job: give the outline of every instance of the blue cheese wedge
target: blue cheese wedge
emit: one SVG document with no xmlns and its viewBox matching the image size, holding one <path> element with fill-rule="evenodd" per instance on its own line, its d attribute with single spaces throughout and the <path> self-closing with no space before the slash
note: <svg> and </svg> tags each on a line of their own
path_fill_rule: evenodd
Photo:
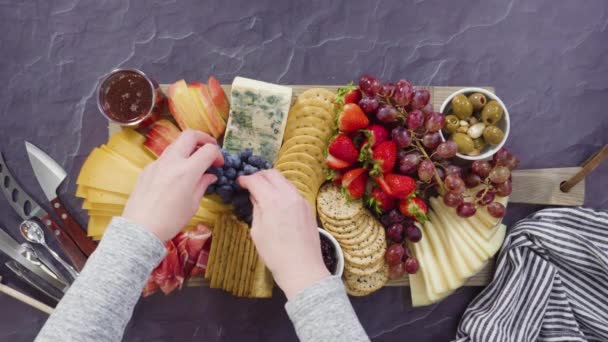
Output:
<svg viewBox="0 0 608 342">
<path fill-rule="evenodd" d="M 272 163 L 276 162 L 282 141 L 292 97 L 292 88 L 240 77 L 236 77 L 232 84 L 230 114 L 224 138 L 223 147 L 232 153 L 237 153 L 246 148 L 251 148 L 255 155 L 260 155 Z"/>
</svg>

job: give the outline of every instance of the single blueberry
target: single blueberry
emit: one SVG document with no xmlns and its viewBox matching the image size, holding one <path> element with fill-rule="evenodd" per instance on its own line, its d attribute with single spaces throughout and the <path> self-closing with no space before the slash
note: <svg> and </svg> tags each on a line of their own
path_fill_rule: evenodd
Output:
<svg viewBox="0 0 608 342">
<path fill-rule="evenodd" d="M 258 171 L 258 168 L 255 167 L 251 165 L 245 165 L 245 167 L 243 169 L 246 175 L 250 175 Z"/>
<path fill-rule="evenodd" d="M 227 177 L 222 175 L 223 176 L 218 177 L 217 184 L 217 185 L 221 186 L 226 185 L 228 184 L 228 180 Z"/>
<path fill-rule="evenodd" d="M 234 168 L 230 168 L 225 171 L 225 176 L 230 180 L 234 180 L 236 178 L 237 174 L 236 170 Z"/>
<path fill-rule="evenodd" d="M 248 148 L 246 148 L 240 152 L 240 156 L 243 161 L 247 161 L 249 157 L 251 157 L 253 152 L 252 149 Z"/>
</svg>

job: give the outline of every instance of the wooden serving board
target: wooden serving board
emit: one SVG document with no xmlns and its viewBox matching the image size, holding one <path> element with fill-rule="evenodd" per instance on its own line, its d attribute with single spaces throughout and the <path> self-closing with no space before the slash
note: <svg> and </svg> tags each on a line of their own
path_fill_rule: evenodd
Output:
<svg viewBox="0 0 608 342">
<path fill-rule="evenodd" d="M 513 192 L 509 199 L 509 203 L 519 203 L 553 205 L 577 206 L 583 204 L 585 193 L 584 182 L 579 182 L 569 193 L 562 192 L 559 187 L 562 182 L 575 175 L 582 168 L 578 167 L 571 167 L 567 168 L 540 169 L 530 170 L 517 170 L 513 172 Z M 431 86 L 418 88 L 427 88 L 431 94 L 431 101 L 434 108 L 438 110 L 446 98 L 456 91 L 465 87 L 452 87 Z M 493 257 L 480 272 L 468 279 L 464 286 L 485 286 L 493 279 L 494 259 Z M 293 93 L 292 104 L 300 93 L 312 87 L 324 88 L 334 91 L 341 86 L 313 85 L 292 85 Z M 209 282 L 201 277 L 194 277 L 187 282 L 187 286 L 208 286 Z M 407 276 L 399 280 L 391 281 L 386 286 L 409 286 L 409 280 Z M 109 135 L 121 129 L 119 125 L 109 123 Z M 230 94 L 231 85 L 222 85 L 226 94 Z M 169 85 L 161 84 L 161 90 L 165 92 Z M 481 87 L 493 93 L 494 87 Z"/>
</svg>

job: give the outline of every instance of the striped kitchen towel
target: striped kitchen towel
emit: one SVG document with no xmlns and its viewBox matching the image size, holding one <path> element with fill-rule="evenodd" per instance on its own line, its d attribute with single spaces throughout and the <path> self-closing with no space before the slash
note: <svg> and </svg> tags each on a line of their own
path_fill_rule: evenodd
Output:
<svg viewBox="0 0 608 342">
<path fill-rule="evenodd" d="M 558 208 L 542 210 L 517 223 L 506 238 L 499 256 L 494 279 L 467 308 L 458 327 L 457 341 L 608 341 L 608 212 L 582 208 Z"/>
</svg>

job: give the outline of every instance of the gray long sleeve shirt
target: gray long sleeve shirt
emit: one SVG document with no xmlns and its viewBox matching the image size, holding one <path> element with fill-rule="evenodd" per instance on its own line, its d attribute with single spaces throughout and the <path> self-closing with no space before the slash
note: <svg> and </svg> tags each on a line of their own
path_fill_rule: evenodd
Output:
<svg viewBox="0 0 608 342">
<path fill-rule="evenodd" d="M 122 218 L 114 218 L 97 249 L 89 259 L 85 267 L 43 327 L 36 339 L 41 342 L 70 341 L 120 341 L 147 279 L 154 268 L 158 265 L 165 255 L 165 248 L 162 242 L 148 231 Z M 339 277 L 329 277 L 307 288 L 286 304 L 287 312 L 301 341 L 369 341 L 352 308 Z"/>
</svg>

